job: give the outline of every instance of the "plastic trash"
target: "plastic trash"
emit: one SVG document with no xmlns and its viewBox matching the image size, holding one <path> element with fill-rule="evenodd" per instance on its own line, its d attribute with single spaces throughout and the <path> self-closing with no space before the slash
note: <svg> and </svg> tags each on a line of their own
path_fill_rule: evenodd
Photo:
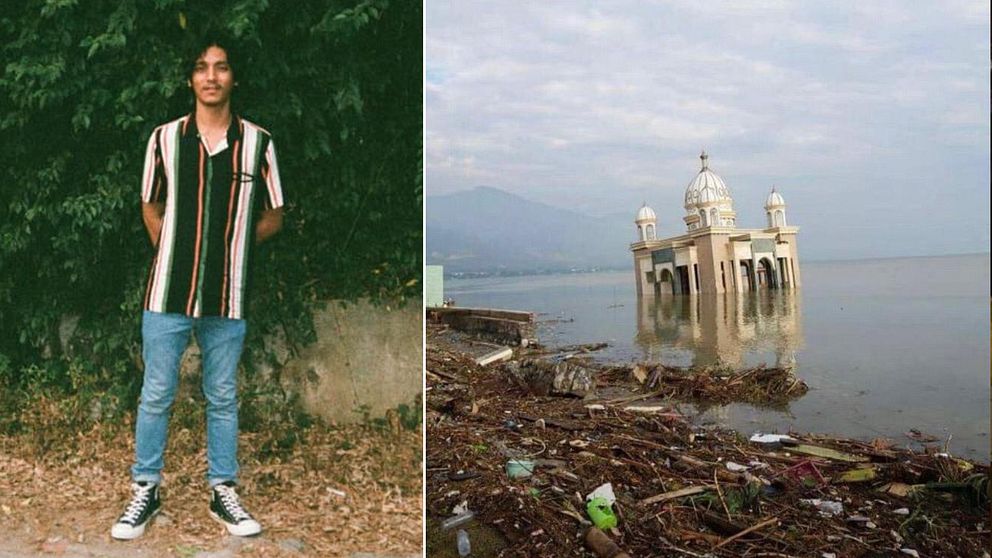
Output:
<svg viewBox="0 0 992 558">
<path fill-rule="evenodd" d="M 756 433 L 750 437 L 749 441 L 757 443 L 780 443 L 783 441 L 794 441 L 794 439 L 787 435 L 775 434 L 768 434 Z"/>
<path fill-rule="evenodd" d="M 596 527 L 603 530 L 613 528 L 617 526 L 617 519 L 611 508 L 611 504 L 604 498 L 600 497 L 595 497 L 587 503 L 587 512 L 590 518 Z"/>
<path fill-rule="evenodd" d="M 468 534 L 464 529 L 460 529 L 457 533 L 457 547 L 459 556 L 463 557 L 471 555 L 471 546 Z"/>
<path fill-rule="evenodd" d="M 817 508 L 822 516 L 826 516 L 826 517 L 839 515 L 843 513 L 843 506 L 841 502 L 835 501 L 816 499 L 801 499 L 800 502 Z"/>
<path fill-rule="evenodd" d="M 464 513 L 453 516 L 443 521 L 441 526 L 444 531 L 466 524 L 474 518 L 474 512 L 470 511 L 466 511 Z"/>
<path fill-rule="evenodd" d="M 514 479 L 530 477 L 532 475 L 535 468 L 535 464 L 532 460 L 516 459 L 507 460 L 506 467 L 506 471 L 509 478 Z"/>
<path fill-rule="evenodd" d="M 611 483 L 604 483 L 588 494 L 585 499 L 587 503 L 597 498 L 602 498 L 606 500 L 609 506 L 611 506 L 617 501 Z"/>
</svg>

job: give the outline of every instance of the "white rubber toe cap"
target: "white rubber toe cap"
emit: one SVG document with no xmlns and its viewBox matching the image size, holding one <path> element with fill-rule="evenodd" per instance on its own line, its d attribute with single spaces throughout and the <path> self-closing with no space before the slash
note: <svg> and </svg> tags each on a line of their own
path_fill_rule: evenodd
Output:
<svg viewBox="0 0 992 558">
<path fill-rule="evenodd" d="M 243 520 L 236 524 L 232 524 L 224 521 L 212 511 L 210 513 L 211 517 L 225 526 L 231 535 L 244 537 L 258 535 L 262 530 L 261 526 L 255 519 L 249 519 Z"/>
<path fill-rule="evenodd" d="M 120 540 L 133 540 L 143 535 L 147 523 L 138 526 L 134 526 L 124 523 L 116 523 L 112 526 L 111 533 L 112 538 Z"/>
</svg>

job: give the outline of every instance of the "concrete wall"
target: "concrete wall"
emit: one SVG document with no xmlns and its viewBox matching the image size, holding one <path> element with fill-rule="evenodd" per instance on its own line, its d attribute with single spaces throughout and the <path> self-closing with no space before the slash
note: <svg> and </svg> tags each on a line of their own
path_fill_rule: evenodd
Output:
<svg viewBox="0 0 992 558">
<path fill-rule="evenodd" d="M 420 300 L 412 300 L 401 308 L 373 305 L 363 301 L 342 306 L 334 301 L 314 316 L 318 339 L 314 344 L 302 349 L 299 356 L 290 360 L 280 374 L 284 389 L 298 394 L 305 410 L 326 420 L 341 423 L 360 422 L 363 418 L 359 410 L 366 405 L 371 417 L 382 417 L 387 410 L 402 404 L 412 405 L 422 391 L 423 313 Z"/>
<path fill-rule="evenodd" d="M 451 327 L 460 331 L 469 332 L 496 342 L 514 345 L 523 345 L 536 340 L 536 327 L 535 314 L 530 312 L 483 308 L 452 307 L 448 308 L 433 308 L 428 311 L 428 319 L 447 324 Z"/>
</svg>

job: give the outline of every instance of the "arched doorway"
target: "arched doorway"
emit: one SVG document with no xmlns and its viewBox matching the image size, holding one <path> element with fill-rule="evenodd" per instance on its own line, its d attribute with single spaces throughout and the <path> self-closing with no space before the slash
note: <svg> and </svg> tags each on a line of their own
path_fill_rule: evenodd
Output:
<svg viewBox="0 0 992 558">
<path fill-rule="evenodd" d="M 777 279 L 774 266 L 771 261 L 766 258 L 762 258 L 758 263 L 757 272 L 757 281 L 759 288 L 777 288 Z"/>
<path fill-rule="evenodd" d="M 671 271 L 666 268 L 661 270 L 658 286 L 660 293 L 665 294 L 675 294 L 675 290 L 674 279 Z"/>
</svg>

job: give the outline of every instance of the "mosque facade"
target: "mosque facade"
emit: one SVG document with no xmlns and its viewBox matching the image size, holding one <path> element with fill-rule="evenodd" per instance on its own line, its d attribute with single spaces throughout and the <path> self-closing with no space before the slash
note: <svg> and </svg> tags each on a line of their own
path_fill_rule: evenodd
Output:
<svg viewBox="0 0 992 558">
<path fill-rule="evenodd" d="M 737 217 L 730 192 L 723 179 L 709 168 L 707 155 L 704 151 L 700 156 L 702 168 L 687 186 L 684 199 L 686 233 L 674 237 L 657 239 L 657 218 L 655 212 L 644 203 L 635 217 L 638 239 L 629 246 L 633 254 L 637 296 L 755 291 L 763 289 L 793 289 L 801 286 L 801 277 L 796 239 L 800 227 L 787 224 L 786 205 L 781 194 L 773 187 L 765 202 L 766 229 L 742 229 L 737 227 Z"/>
</svg>

